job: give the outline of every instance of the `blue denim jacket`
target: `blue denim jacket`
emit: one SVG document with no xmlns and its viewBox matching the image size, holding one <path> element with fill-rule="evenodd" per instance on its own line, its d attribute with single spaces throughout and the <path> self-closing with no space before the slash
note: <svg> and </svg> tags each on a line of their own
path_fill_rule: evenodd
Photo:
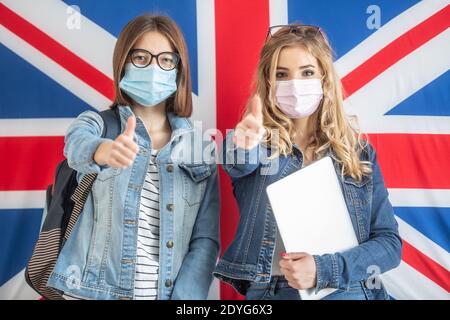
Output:
<svg viewBox="0 0 450 320">
<path fill-rule="evenodd" d="M 70 237 L 63 248 L 47 285 L 63 291 L 70 296 L 94 299 L 132 299 L 133 295 L 137 241 L 138 216 L 141 192 L 150 156 L 151 142 L 145 126 L 138 117 L 136 125 L 135 140 L 140 148 L 132 166 L 122 169 L 97 165 L 93 160 L 93 155 L 99 144 L 106 140 L 101 137 L 104 122 L 96 112 L 87 111 L 81 114 L 69 128 L 66 135 L 64 152 L 70 167 L 78 171 L 78 180 L 84 174 L 96 172 L 97 176 L 82 213 Z M 203 141 L 201 132 L 187 118 L 179 117 L 169 112 L 168 117 L 172 130 L 170 142 L 159 151 L 156 161 L 159 166 L 160 184 L 160 256 L 158 299 L 203 299 L 207 297 L 219 249 L 219 195 L 217 167 L 215 163 L 215 147 L 212 141 Z M 119 106 L 122 132 L 132 111 L 129 106 Z M 193 159 L 193 145 L 197 146 L 197 156 L 201 155 L 199 159 Z M 168 241 L 173 241 L 173 246 L 167 245 Z"/>
<path fill-rule="evenodd" d="M 250 282 L 270 282 L 271 270 L 277 232 L 276 222 L 266 192 L 266 186 L 302 168 L 303 153 L 295 146 L 292 154 L 286 157 L 280 156 L 269 160 L 270 150 L 261 144 L 249 151 L 236 147 L 232 141 L 233 131 L 227 135 L 223 148 L 223 155 L 226 160 L 224 168 L 231 178 L 235 197 L 240 211 L 240 221 L 234 238 L 220 260 L 213 274 L 220 279 L 229 283 L 241 294 L 245 294 Z M 342 189 L 359 245 L 347 251 L 314 256 L 317 270 L 317 279 L 316 292 L 328 287 L 340 289 L 347 289 L 356 282 L 364 283 L 369 277 L 373 285 L 365 286 L 369 297 L 375 299 L 384 299 L 389 297 L 376 273 L 377 269 L 382 273 L 394 268 L 401 262 L 401 240 L 398 233 L 398 227 L 378 163 L 373 148 L 369 145 L 361 155 L 361 159 L 372 162 L 372 174 L 364 177 L 359 183 L 350 176 L 342 176 L 340 167 L 333 152 L 326 153 L 332 158 Z"/>
</svg>

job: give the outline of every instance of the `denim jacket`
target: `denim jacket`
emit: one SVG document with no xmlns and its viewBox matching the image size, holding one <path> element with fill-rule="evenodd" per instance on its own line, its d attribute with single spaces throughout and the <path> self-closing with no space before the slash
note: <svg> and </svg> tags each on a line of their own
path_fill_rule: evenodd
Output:
<svg viewBox="0 0 450 320">
<path fill-rule="evenodd" d="M 231 178 L 235 197 L 240 211 L 240 221 L 234 238 L 220 260 L 213 274 L 220 279 L 229 283 L 241 294 L 245 294 L 250 282 L 270 282 L 272 262 L 277 234 L 277 225 L 266 192 L 266 186 L 302 168 L 303 154 L 295 145 L 292 155 L 269 159 L 271 152 L 261 144 L 249 151 L 236 147 L 232 141 L 233 131 L 227 135 L 223 148 L 223 155 L 225 159 L 224 168 Z M 333 152 L 329 151 L 326 155 L 331 156 L 340 181 L 345 200 L 359 244 L 358 246 L 346 251 L 313 256 L 316 263 L 317 275 L 316 293 L 325 288 L 347 289 L 356 282 L 361 282 L 371 299 L 388 299 L 388 295 L 376 273 L 383 273 L 394 268 L 400 263 L 402 243 L 398 233 L 398 226 L 393 214 L 393 210 L 373 148 L 369 144 L 361 154 L 361 159 L 372 163 L 372 174 L 364 177 L 361 181 L 357 181 L 350 176 L 342 176 L 340 167 Z"/>
<path fill-rule="evenodd" d="M 79 219 L 63 248 L 47 285 L 63 291 L 70 296 L 91 299 L 133 299 L 140 196 L 148 166 L 151 150 L 151 140 L 143 123 L 138 117 L 134 138 L 140 149 L 131 167 L 122 169 L 96 165 L 92 157 L 97 148 L 105 139 L 101 138 L 104 123 L 98 113 L 86 111 L 79 116 L 69 128 L 66 135 L 64 152 L 70 167 L 78 171 L 78 180 L 85 174 L 94 172 L 98 174 Z M 215 144 L 210 141 L 203 141 L 201 132 L 187 119 L 167 112 L 172 131 L 170 142 L 159 151 L 156 161 L 159 167 L 160 183 L 160 233 L 158 299 L 203 299 L 207 297 L 219 249 L 219 196 L 217 167 L 215 163 Z M 129 106 L 119 106 L 122 132 L 132 111 Z M 192 159 L 195 142 L 201 158 Z"/>
</svg>

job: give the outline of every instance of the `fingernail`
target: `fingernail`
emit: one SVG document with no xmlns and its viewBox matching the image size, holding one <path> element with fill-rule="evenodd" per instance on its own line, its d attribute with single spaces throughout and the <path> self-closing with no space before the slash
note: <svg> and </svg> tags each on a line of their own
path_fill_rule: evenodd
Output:
<svg viewBox="0 0 450 320">
<path fill-rule="evenodd" d="M 288 255 L 288 254 L 284 252 L 282 253 L 281 254 L 282 257 L 287 257 Z"/>
</svg>

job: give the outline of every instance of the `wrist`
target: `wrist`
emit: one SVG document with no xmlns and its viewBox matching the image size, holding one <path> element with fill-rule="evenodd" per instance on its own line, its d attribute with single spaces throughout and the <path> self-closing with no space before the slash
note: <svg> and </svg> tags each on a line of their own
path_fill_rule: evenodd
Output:
<svg viewBox="0 0 450 320">
<path fill-rule="evenodd" d="M 106 163 L 105 154 L 105 149 L 110 142 L 108 141 L 107 141 L 99 144 L 99 145 L 94 153 L 93 159 L 96 164 L 100 166 L 104 166 L 108 163 Z"/>
</svg>

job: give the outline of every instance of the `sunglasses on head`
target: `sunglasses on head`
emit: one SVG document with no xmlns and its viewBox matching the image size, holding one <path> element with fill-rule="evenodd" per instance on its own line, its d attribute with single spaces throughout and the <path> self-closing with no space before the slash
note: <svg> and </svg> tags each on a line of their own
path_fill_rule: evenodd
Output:
<svg viewBox="0 0 450 320">
<path fill-rule="evenodd" d="M 300 37 L 309 38 L 315 38 L 318 34 L 322 35 L 320 27 L 312 25 L 294 24 L 289 25 L 276 25 L 270 27 L 267 34 L 266 39 L 270 37 L 275 38 L 283 35 L 287 33 L 292 33 Z M 279 32 L 285 30 L 287 32 Z"/>
</svg>

